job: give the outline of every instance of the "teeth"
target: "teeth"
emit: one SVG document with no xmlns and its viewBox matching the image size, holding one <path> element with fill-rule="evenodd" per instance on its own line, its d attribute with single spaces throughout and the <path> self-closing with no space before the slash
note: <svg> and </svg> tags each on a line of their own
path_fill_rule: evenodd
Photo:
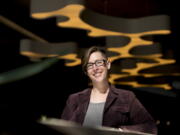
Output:
<svg viewBox="0 0 180 135">
<path fill-rule="evenodd" d="M 94 74 L 95 77 L 97 77 L 101 75 L 101 73 L 98 73 Z"/>
</svg>

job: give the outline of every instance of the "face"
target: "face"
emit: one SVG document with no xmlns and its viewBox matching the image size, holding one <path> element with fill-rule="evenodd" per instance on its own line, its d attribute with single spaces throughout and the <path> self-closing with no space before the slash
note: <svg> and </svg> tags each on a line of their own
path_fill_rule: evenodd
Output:
<svg viewBox="0 0 180 135">
<path fill-rule="evenodd" d="M 102 54 L 101 52 L 95 52 L 91 54 L 89 58 L 89 60 L 87 66 L 87 73 L 88 77 L 93 81 L 91 82 L 102 82 L 108 79 L 107 77 L 108 71 L 109 68 L 110 70 L 110 62 L 106 60 L 106 59 Z"/>
</svg>

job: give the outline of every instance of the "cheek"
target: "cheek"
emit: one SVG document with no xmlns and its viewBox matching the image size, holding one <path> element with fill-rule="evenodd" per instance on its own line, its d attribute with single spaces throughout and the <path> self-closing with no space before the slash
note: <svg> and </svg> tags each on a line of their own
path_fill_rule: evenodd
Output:
<svg viewBox="0 0 180 135">
<path fill-rule="evenodd" d="M 92 73 L 90 71 L 86 71 L 88 72 L 86 73 L 88 77 L 90 77 Z"/>
</svg>

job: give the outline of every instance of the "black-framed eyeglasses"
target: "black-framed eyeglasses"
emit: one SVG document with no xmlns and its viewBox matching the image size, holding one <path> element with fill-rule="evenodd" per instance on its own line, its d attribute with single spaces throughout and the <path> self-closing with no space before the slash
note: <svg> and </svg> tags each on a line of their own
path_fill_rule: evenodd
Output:
<svg viewBox="0 0 180 135">
<path fill-rule="evenodd" d="M 94 68 L 93 67 L 93 65 L 98 66 L 96 67 L 103 66 L 104 66 L 107 61 L 108 60 L 102 59 L 104 60 L 97 60 L 93 63 L 88 63 L 86 66 L 87 70 Z"/>
</svg>

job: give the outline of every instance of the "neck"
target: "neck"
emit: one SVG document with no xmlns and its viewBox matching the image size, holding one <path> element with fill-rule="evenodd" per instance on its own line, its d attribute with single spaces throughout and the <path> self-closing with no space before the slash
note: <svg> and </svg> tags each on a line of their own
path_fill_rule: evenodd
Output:
<svg viewBox="0 0 180 135">
<path fill-rule="evenodd" d="M 100 92 L 101 93 L 106 93 L 107 92 L 109 88 L 109 84 L 108 81 L 103 82 L 93 83 L 93 90 L 96 91 Z"/>
</svg>

